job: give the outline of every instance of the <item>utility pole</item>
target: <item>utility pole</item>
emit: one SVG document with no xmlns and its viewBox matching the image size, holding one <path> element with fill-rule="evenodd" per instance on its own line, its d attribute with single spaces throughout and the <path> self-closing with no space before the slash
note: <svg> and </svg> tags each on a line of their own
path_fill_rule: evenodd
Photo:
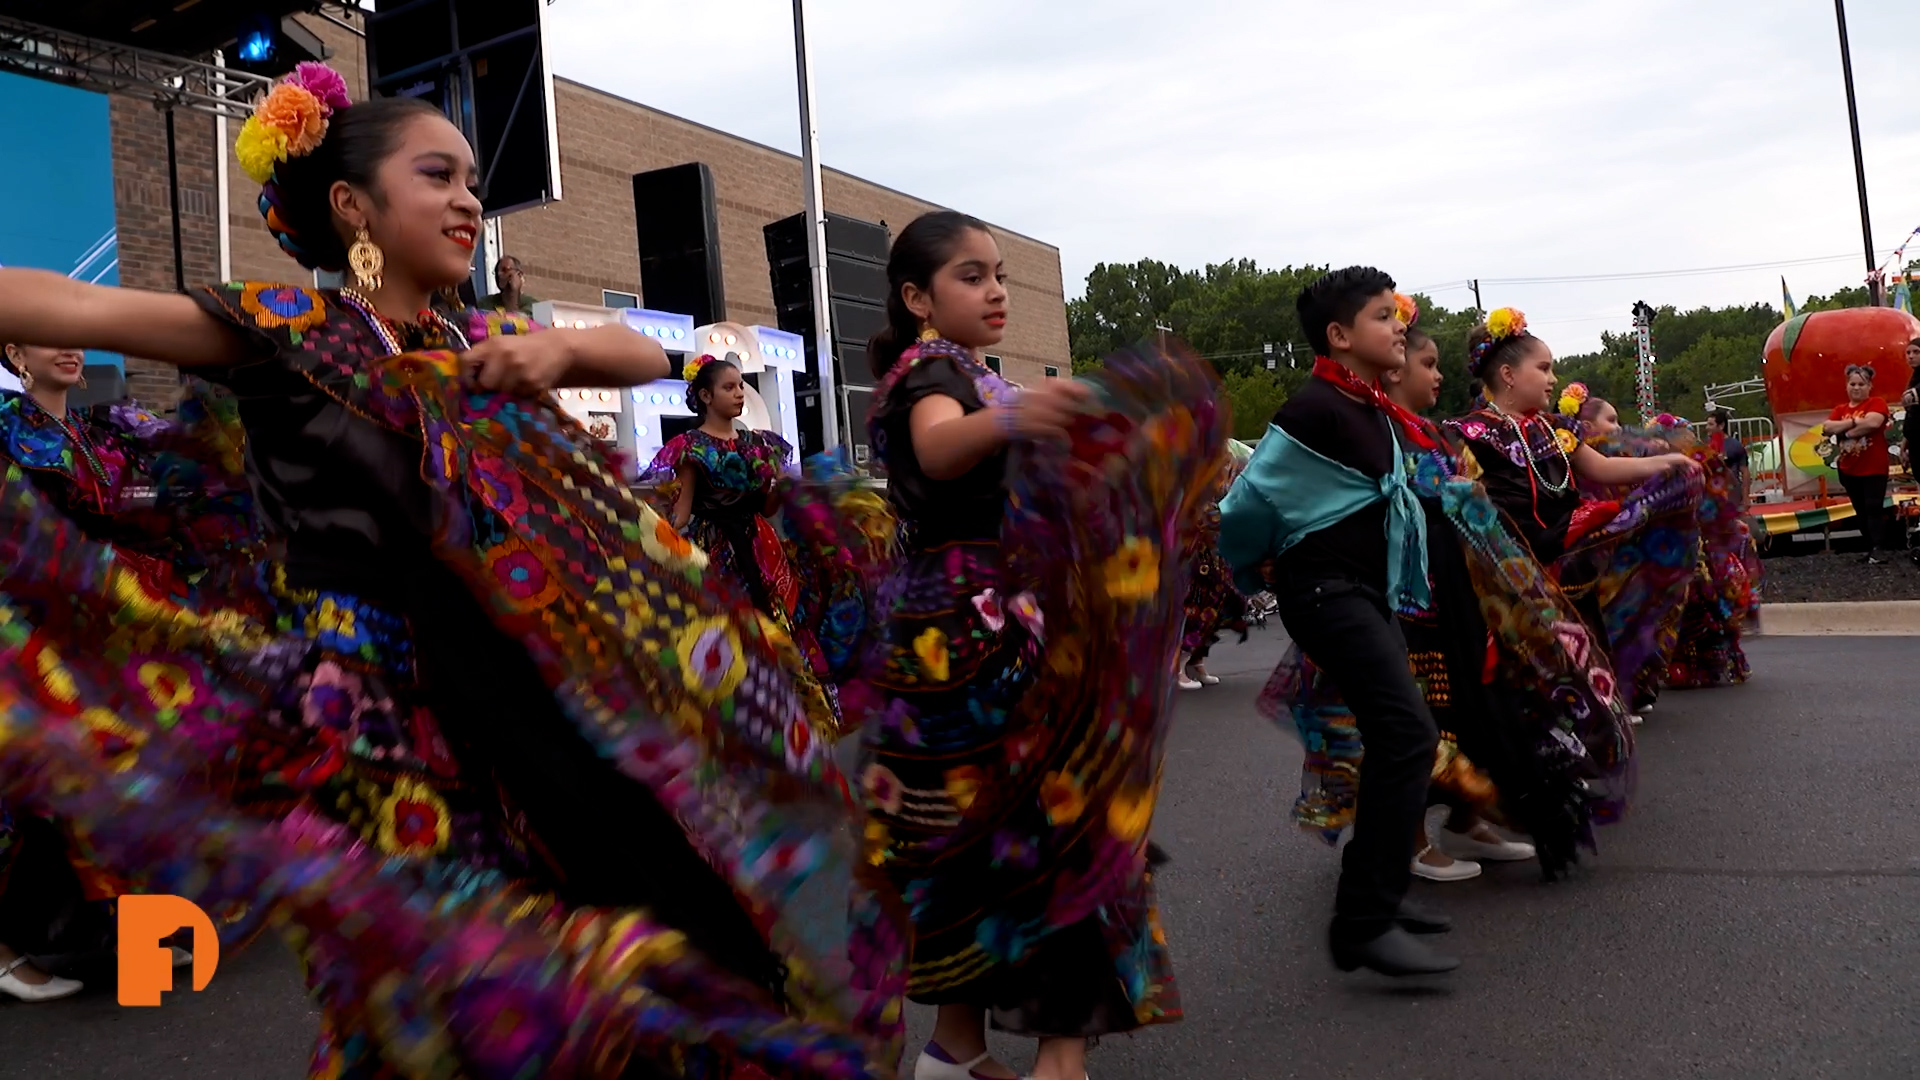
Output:
<svg viewBox="0 0 1920 1080">
<path fill-rule="evenodd" d="M 1485 311 L 1481 298 L 1480 284 L 1478 279 L 1472 279 L 1471 284 L 1471 288 L 1475 298 L 1475 309 L 1484 315 Z"/>
<path fill-rule="evenodd" d="M 1876 273 L 1878 269 L 1871 230 L 1868 197 L 1864 171 L 1864 163 L 1853 77 L 1851 68 L 1850 47 L 1843 0 L 1835 0 L 1844 81 L 1852 144 L 1871 304 L 1878 307 L 1882 302 L 1881 282 Z"/>
<path fill-rule="evenodd" d="M 818 125 L 813 109 L 813 82 L 802 0 L 793 0 L 793 18 L 802 141 L 803 201 L 808 224 L 807 234 L 814 315 L 818 383 L 822 424 L 822 448 L 829 453 L 841 445 L 838 395 L 837 365 L 833 342 L 830 289 L 826 257 L 826 222 L 821 171 L 818 155 Z"/>
</svg>

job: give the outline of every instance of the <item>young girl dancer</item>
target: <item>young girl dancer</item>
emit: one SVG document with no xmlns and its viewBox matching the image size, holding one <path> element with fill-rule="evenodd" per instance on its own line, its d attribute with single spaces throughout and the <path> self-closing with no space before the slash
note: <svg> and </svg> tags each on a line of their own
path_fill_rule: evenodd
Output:
<svg viewBox="0 0 1920 1080">
<path fill-rule="evenodd" d="M 1469 339 L 1470 368 L 1485 387 L 1484 403 L 1448 427 L 1466 440 L 1468 476 L 1481 480 L 1509 526 L 1542 563 L 1554 567 L 1559 584 L 1595 628 L 1604 633 L 1626 700 L 1638 703 L 1653 687 L 1641 685 L 1641 674 L 1657 675 L 1661 659 L 1661 627 L 1682 602 L 1698 555 L 1697 510 L 1703 494 L 1699 464 L 1681 453 L 1662 453 L 1640 458 L 1608 458 L 1582 442 L 1573 423 L 1556 411 L 1552 350 L 1529 332 L 1521 312 L 1500 308 L 1472 332 Z M 1582 495 L 1582 481 L 1614 491 L 1617 497 L 1599 500 Z"/>
<path fill-rule="evenodd" d="M 709 570 L 746 595 L 793 639 L 808 665 L 795 673 L 802 680 L 823 735 L 837 735 L 841 726 L 835 685 L 844 676 L 865 623 L 866 594 L 846 550 L 812 542 L 789 520 L 785 535 L 772 518 L 782 508 L 784 483 L 793 469 L 793 449 L 779 434 L 735 427 L 746 405 L 745 384 L 737 365 L 702 354 L 683 369 L 689 403 L 702 423 L 666 443 L 642 480 L 656 483 L 661 497 L 670 501 L 672 524 L 709 555 Z"/>
<path fill-rule="evenodd" d="M 1223 458 L 1224 436 L 1211 405 L 1215 381 L 1196 360 L 1118 357 L 1086 384 L 1053 379 L 1018 392 L 983 365 L 978 351 L 1001 340 L 1009 301 L 998 247 L 984 224 L 951 211 L 918 217 L 896 239 L 889 259 L 889 325 L 870 345 L 879 384 L 870 421 L 873 444 L 885 462 L 906 551 L 882 592 L 882 639 L 866 680 L 846 692 L 870 708 L 861 781 L 883 864 L 910 907 L 914 929 L 909 997 L 940 1008 L 934 1034 L 913 1068 L 917 1080 L 1014 1076 L 986 1054 L 985 1023 L 1040 1039 L 1035 1078 L 1084 1080 L 1087 1039 L 1177 1017 L 1163 938 L 1156 927 L 1145 859 L 1183 590 L 1179 542 Z"/>
<path fill-rule="evenodd" d="M 315 1073 L 361 1077 L 428 1062 L 506 1072 L 573 1059 L 580 1075 L 614 1073 L 631 1054 L 637 1074 L 723 1075 L 714 1048 L 782 1062 L 783 1073 L 856 1069 L 847 1059 L 884 1058 L 898 1014 L 892 956 L 870 951 L 855 961 L 865 996 L 846 992 L 847 958 L 833 922 L 797 900 L 809 881 L 846 877 L 857 858 L 842 787 L 785 672 L 798 658 L 743 604 L 701 588 L 702 555 L 632 499 L 598 446 L 538 393 L 559 384 L 630 385 L 667 374 L 659 346 L 620 327 L 527 334 L 524 322 L 434 312 L 432 295 L 466 278 L 481 216 L 472 150 L 445 117 L 411 98 L 350 104 L 337 73 L 305 64 L 263 101 L 240 134 L 239 160 L 264 186 L 260 207 L 281 246 L 305 266 L 352 271 L 356 286 L 336 292 L 246 282 L 179 296 L 90 286 L 43 272 L 0 270 L 0 338 L 114 350 L 173 363 L 231 387 L 239 397 L 247 470 L 262 513 L 285 546 L 284 590 L 310 639 L 303 658 L 247 675 L 270 680 L 259 690 L 186 652 L 192 642 L 253 641 L 231 617 L 205 618 L 135 596 L 131 615 L 195 628 L 176 652 L 42 655 L 34 695 L 131 741 L 127 769 L 141 766 L 140 744 L 256 716 L 220 763 L 236 797 L 280 814 L 338 813 L 355 843 L 425 863 L 447 895 L 390 912 L 396 932 L 341 935 L 327 923 L 302 923 L 311 980 L 327 1011 Z M 81 792 L 14 771 L 9 783 L 72 807 L 107 844 L 209 901 L 249 886 L 312 918 L 320 901 L 253 862 L 240 874 L 230 861 L 268 845 L 181 790 L 186 820 L 125 814 L 126 800 L 152 790 L 100 775 Z M 518 896 L 514 881 L 562 902 L 525 901 L 503 939 L 525 945 L 529 917 L 547 910 L 541 940 L 589 982 L 573 989 L 508 980 L 538 963 L 524 951 L 499 954 L 498 1005 L 527 1024 L 510 1045 L 419 1041 L 422 1031 L 477 1032 L 445 994 L 392 991 L 445 968 L 407 959 L 469 946 L 433 919 Z M 673 937 L 631 937 L 632 924 L 595 921 L 593 910 L 645 908 L 711 962 L 674 977 L 679 1010 L 629 1015 L 629 1029 L 599 1032 L 571 1021 L 684 954 Z M 804 1026 L 749 1051 L 777 1002 L 822 1025 L 879 1034 L 872 1047 Z M 30 589 L 113 562 L 75 564 L 64 541 L 47 567 L 8 565 L 7 590 Z M 34 552 L 49 527 L 9 488 L 5 537 Z M 855 923 L 886 939 L 876 896 L 855 885 Z M 0 746 L 75 771 L 56 739 Z M 141 697 L 111 696 L 118 662 L 131 682 L 176 671 Z M 197 858 L 229 859 L 227 874 L 188 873 Z M 111 620 L 65 626 L 78 637 Z"/>
</svg>

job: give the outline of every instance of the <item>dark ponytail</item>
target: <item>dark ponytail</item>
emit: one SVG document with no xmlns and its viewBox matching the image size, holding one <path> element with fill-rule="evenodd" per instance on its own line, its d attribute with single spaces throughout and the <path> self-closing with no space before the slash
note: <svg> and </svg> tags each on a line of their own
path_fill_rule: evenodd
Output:
<svg viewBox="0 0 1920 1080">
<path fill-rule="evenodd" d="M 902 292 L 907 283 L 928 291 L 937 272 L 951 260 L 963 236 L 970 231 L 991 232 L 983 221 L 951 210 L 927 212 L 910 223 L 892 243 L 887 268 L 889 294 L 887 304 L 888 325 L 872 336 L 868 344 L 869 359 L 874 379 L 883 379 L 922 332 L 920 319 L 907 307 Z"/>
<path fill-rule="evenodd" d="M 280 162 L 262 190 L 258 205 L 269 229 L 284 251 L 306 268 L 338 272 L 347 269 L 347 246 L 334 222 L 330 194 L 333 184 L 342 180 L 369 191 L 377 201 L 382 197 L 373 184 L 381 164 L 398 149 L 403 125 L 416 118 L 443 115 L 434 106 L 418 98 L 376 98 L 334 111 L 323 139 L 311 153 Z"/>
</svg>

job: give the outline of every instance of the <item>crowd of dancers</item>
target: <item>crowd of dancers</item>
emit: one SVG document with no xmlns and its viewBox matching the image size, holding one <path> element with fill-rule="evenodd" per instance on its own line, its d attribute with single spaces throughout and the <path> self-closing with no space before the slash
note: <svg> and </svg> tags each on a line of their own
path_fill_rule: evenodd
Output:
<svg viewBox="0 0 1920 1080">
<path fill-rule="evenodd" d="M 1300 318 L 1321 359 L 1248 461 L 1233 464 L 1215 374 L 1178 347 L 1123 351 L 1083 378 L 1015 388 L 982 363 L 1010 316 L 1000 253 L 983 223 L 948 211 L 917 218 L 893 241 L 887 327 L 873 342 L 871 442 L 889 474 L 884 498 L 830 468 L 801 475 L 778 437 L 739 429 L 741 372 L 704 356 L 683 369 L 701 424 L 662 450 L 637 496 L 622 463 L 552 404 L 553 387 L 637 385 L 671 374 L 658 343 L 620 328 L 542 330 L 518 312 L 461 310 L 440 297 L 468 275 L 481 212 L 471 149 L 442 115 L 409 98 L 352 103 L 334 71 L 305 63 L 264 98 L 238 140 L 268 228 L 300 266 L 348 273 L 350 288 L 233 282 L 181 296 L 93 286 L 50 273 L 0 269 L 0 339 L 24 392 L 0 399 L 5 469 L 0 491 L 1 992 L 36 1001 L 79 989 L 28 960 L 112 930 L 105 906 L 125 892 L 177 893 L 209 912 L 229 949 L 270 927 L 295 946 L 322 1017 L 313 1076 L 866 1077 L 903 1068 L 906 1000 L 937 1006 L 936 1028 L 910 1067 L 919 1080 L 1016 1076 L 987 1052 L 987 1025 L 1039 1040 L 1034 1077 L 1082 1080 L 1089 1040 L 1180 1017 L 1148 842 L 1174 688 L 1207 686 L 1206 650 L 1247 617 L 1242 595 L 1270 592 L 1295 643 L 1261 704 L 1300 729 L 1308 751 L 1298 818 L 1331 838 L 1350 827 L 1332 934 L 1334 961 L 1404 975 L 1453 965 L 1408 935 L 1447 927 L 1404 901 L 1429 800 L 1454 807 L 1449 833 L 1514 852 L 1523 833 L 1548 874 L 1561 873 L 1630 795 L 1633 716 L 1663 687 L 1735 680 L 1754 567 L 1723 460 L 1676 424 L 1607 432 L 1578 398 L 1553 399 L 1552 356 L 1515 311 L 1494 312 L 1471 346 L 1484 397 L 1468 417 L 1435 425 L 1436 355 L 1386 274 L 1359 268 L 1332 273 L 1302 293 Z M 167 422 L 129 406 L 68 410 L 85 347 L 151 358 L 180 368 L 187 398 Z M 857 739 L 859 765 L 843 776 L 835 748 Z"/>
</svg>

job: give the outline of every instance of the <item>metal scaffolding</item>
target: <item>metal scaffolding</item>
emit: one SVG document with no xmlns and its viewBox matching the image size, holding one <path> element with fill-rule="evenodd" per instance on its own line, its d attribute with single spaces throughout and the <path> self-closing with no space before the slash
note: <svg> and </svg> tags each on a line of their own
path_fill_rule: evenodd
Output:
<svg viewBox="0 0 1920 1080">
<path fill-rule="evenodd" d="M 251 115 L 253 99 L 271 88 L 272 79 L 206 62 L 85 37 L 0 15 L 0 70 L 97 91 L 149 99 L 162 110 L 183 108 L 240 121 Z"/>
</svg>

